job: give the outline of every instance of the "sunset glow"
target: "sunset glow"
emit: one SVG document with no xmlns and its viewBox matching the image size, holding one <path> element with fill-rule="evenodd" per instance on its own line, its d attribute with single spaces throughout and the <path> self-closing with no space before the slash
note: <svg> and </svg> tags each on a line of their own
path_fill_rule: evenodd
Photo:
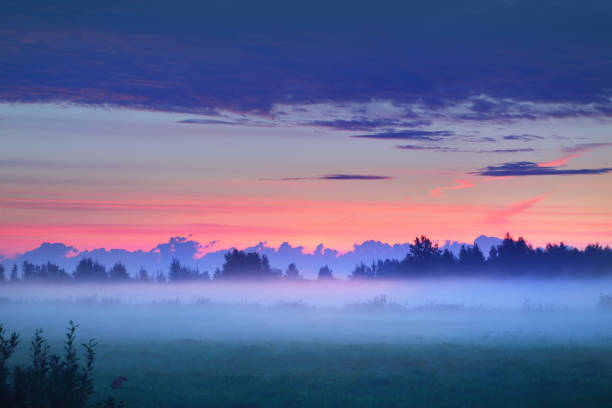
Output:
<svg viewBox="0 0 612 408">
<path fill-rule="evenodd" d="M 165 25 L 143 18 L 136 4 L 123 8 L 133 22 L 116 21 L 102 9 L 100 20 L 67 6 L 56 20 L 36 27 L 49 10 L 36 7 L 7 17 L 7 41 L 1 44 L 6 63 L 0 91 L 0 254 L 9 257 L 35 248 L 44 242 L 59 242 L 83 250 L 98 248 L 150 249 L 174 236 L 190 237 L 203 244 L 214 240 L 216 249 L 288 242 L 312 252 L 319 244 L 342 252 L 367 239 L 402 244 L 423 233 L 442 244 L 447 240 L 471 243 L 480 235 L 502 237 L 507 231 L 539 246 L 562 240 L 580 248 L 591 242 L 612 245 L 612 111 L 610 75 L 603 73 L 611 54 L 587 45 L 590 26 L 577 21 L 585 37 L 550 37 L 560 45 L 539 53 L 540 20 L 521 21 L 525 31 L 534 37 L 506 38 L 502 29 L 512 18 L 502 11 L 516 6 L 475 7 L 473 13 L 492 16 L 472 21 L 469 15 L 442 8 L 438 23 L 449 24 L 423 39 L 416 27 L 383 7 L 377 12 L 385 23 L 359 44 L 342 36 L 340 29 L 324 17 L 316 26 L 330 35 L 317 41 L 302 37 L 302 15 L 277 8 L 269 15 L 262 13 L 257 21 L 267 21 L 269 31 L 257 34 L 262 24 L 244 21 L 244 43 L 232 42 L 233 30 L 222 24 L 226 12 L 211 7 L 197 24 L 177 9 L 170 11 L 159 5 L 148 10 Z M 353 10 L 351 24 L 367 21 L 371 11 L 363 4 Z M 492 43 L 476 43 L 468 27 L 486 32 Z M 309 44 L 328 42 L 337 52 L 330 53 Z M 499 32 L 481 25 L 491 19 L 499 24 Z M 564 65 L 577 52 L 582 65 Z M 71 22 L 80 20 L 89 25 L 77 31 Z M 37 54 L 44 65 L 32 61 Z"/>
</svg>

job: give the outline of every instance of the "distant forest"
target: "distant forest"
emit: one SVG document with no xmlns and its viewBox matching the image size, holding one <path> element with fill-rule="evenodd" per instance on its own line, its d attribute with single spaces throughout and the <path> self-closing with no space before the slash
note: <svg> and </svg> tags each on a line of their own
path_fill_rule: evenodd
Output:
<svg viewBox="0 0 612 408">
<path fill-rule="evenodd" d="M 497 277 L 501 278 L 532 277 L 552 278 L 557 277 L 587 278 L 612 277 L 612 248 L 593 243 L 581 250 L 562 244 L 549 244 L 544 248 L 535 248 L 522 238 L 514 239 L 507 233 L 501 244 L 492 247 L 487 257 L 477 245 L 463 246 L 457 256 L 448 250 L 441 250 L 438 245 L 425 236 L 416 237 L 403 260 L 389 259 L 379 260 L 368 265 L 362 263 L 355 266 L 348 278 L 357 280 L 422 278 L 427 277 Z M 285 271 L 271 266 L 267 257 L 258 253 L 241 251 L 235 249 L 225 254 L 225 262 L 211 274 L 207 271 L 200 271 L 181 264 L 178 259 L 173 259 L 166 274 L 159 270 L 152 274 L 142 268 L 132 277 L 122 263 L 116 263 L 109 269 L 104 265 L 90 258 L 83 258 L 71 273 L 50 262 L 38 265 L 24 261 L 20 269 L 14 264 L 7 277 L 4 269 L 0 264 L 0 279 L 4 282 L 166 282 L 242 280 L 303 280 L 296 264 L 289 264 Z M 333 271 L 326 265 L 322 265 L 318 272 L 318 280 L 334 280 Z"/>
</svg>

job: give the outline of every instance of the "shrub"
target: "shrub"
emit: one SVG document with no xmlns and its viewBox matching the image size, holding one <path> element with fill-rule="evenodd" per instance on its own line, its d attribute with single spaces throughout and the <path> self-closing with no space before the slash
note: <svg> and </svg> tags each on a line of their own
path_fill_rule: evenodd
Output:
<svg viewBox="0 0 612 408">
<path fill-rule="evenodd" d="M 384 294 L 375 297 L 365 302 L 361 302 L 353 303 L 346 306 L 350 310 L 354 310 L 367 312 L 372 311 L 392 311 L 401 312 L 406 310 L 406 308 L 400 304 L 393 301 Z"/>
<path fill-rule="evenodd" d="M 92 339 L 82 345 L 85 351 L 85 362 L 81 365 L 77 352 L 75 332 L 78 326 L 70 320 L 64 345 L 64 357 L 49 353 L 50 348 L 42 334 L 42 330 L 36 331 L 30 347 L 30 365 L 26 367 L 17 366 L 11 369 L 6 368 L 6 361 L 15 351 L 19 343 L 19 337 L 15 332 L 6 338 L 2 325 L 0 325 L 0 407 L 21 407 L 44 408 L 51 407 L 74 408 L 86 407 L 88 397 L 94 392 L 93 385 L 93 374 L 96 342 Z M 105 400 L 97 402 L 94 406 L 107 408 L 124 407 L 123 401 L 118 403 L 111 397 Z"/>
</svg>

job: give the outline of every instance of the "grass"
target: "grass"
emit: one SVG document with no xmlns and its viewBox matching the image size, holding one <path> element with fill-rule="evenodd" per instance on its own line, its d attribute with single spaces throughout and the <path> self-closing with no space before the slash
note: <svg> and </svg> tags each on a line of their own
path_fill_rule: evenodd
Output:
<svg viewBox="0 0 612 408">
<path fill-rule="evenodd" d="M 281 342 L 260 343 L 240 342 L 211 342 L 186 339 L 160 342 L 99 343 L 95 376 L 98 393 L 95 399 L 112 395 L 124 400 L 128 407 L 433 407 L 503 407 L 552 406 L 557 407 L 612 406 L 612 347 L 557 346 L 499 346 L 440 344 L 348 344 Z M 109 385 L 120 374 L 129 379 L 118 392 L 111 391 Z"/>
<path fill-rule="evenodd" d="M 409 307 L 382 296 L 340 309 L 319 309 L 302 302 L 277 302 L 267 306 L 248 303 L 219 305 L 202 297 L 186 302 L 174 301 L 143 305 L 125 305 L 114 302 L 72 305 L 61 303 L 10 303 L 3 305 L 1 319 L 9 330 L 17 330 L 26 343 L 37 327 L 43 328 L 54 353 L 61 353 L 64 322 L 72 318 L 81 323 L 79 342 L 96 337 L 95 394 L 89 401 L 105 400 L 110 396 L 125 401 L 127 407 L 503 407 L 587 407 L 612 406 L 612 331 L 607 307 L 574 310 L 526 301 L 522 308 L 509 310 L 430 302 L 420 307 Z M 11 366 L 29 361 L 27 344 L 22 344 L 8 362 Z M 128 379 L 117 392 L 109 386 L 119 375 Z"/>
</svg>

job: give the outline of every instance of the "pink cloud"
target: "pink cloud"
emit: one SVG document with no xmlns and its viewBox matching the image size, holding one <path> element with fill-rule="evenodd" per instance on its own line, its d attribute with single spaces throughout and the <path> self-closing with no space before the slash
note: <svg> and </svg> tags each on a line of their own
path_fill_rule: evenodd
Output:
<svg viewBox="0 0 612 408">
<path fill-rule="evenodd" d="M 587 152 L 593 150 L 603 147 L 607 147 L 612 146 L 612 143 L 591 143 L 587 144 L 583 144 L 579 145 L 569 148 L 562 149 L 562 152 L 569 153 L 551 161 L 538 163 L 538 167 L 554 167 L 566 165 L 568 161 L 581 156 Z"/>
<path fill-rule="evenodd" d="M 566 165 L 568 160 L 570 160 L 580 156 L 581 154 L 582 153 L 577 153 L 575 154 L 565 155 L 551 161 L 538 163 L 538 167 L 555 167 L 559 166 Z"/>
<path fill-rule="evenodd" d="M 525 212 L 531 208 L 538 203 L 544 200 L 549 195 L 545 194 L 527 200 L 514 203 L 505 208 L 498 210 L 492 211 L 487 217 L 487 222 L 495 224 L 504 224 L 509 222 L 511 217 Z"/>
<path fill-rule="evenodd" d="M 450 186 L 439 187 L 432 190 L 431 192 L 431 196 L 434 197 L 439 197 L 443 195 L 442 192 L 444 191 L 451 190 L 455 190 L 469 188 L 476 186 L 473 183 L 468 180 L 455 180 L 453 181 L 457 184 L 456 185 Z"/>
</svg>

